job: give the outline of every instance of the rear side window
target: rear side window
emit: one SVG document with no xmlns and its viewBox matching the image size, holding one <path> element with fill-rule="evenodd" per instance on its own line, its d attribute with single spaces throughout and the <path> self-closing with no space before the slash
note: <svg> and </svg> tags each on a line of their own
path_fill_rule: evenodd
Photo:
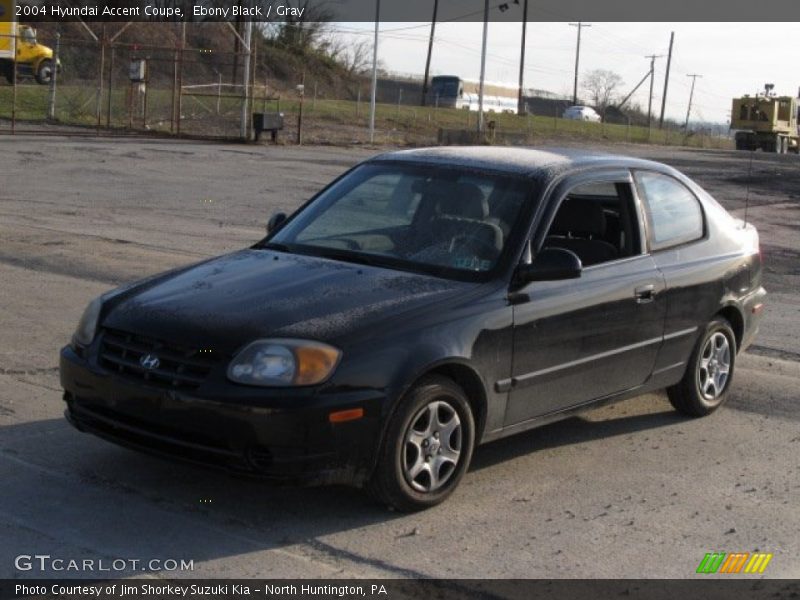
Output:
<svg viewBox="0 0 800 600">
<path fill-rule="evenodd" d="M 647 207 L 647 215 L 653 250 L 658 250 L 700 239 L 704 234 L 704 222 L 703 213 L 699 201 L 691 191 L 678 181 L 666 175 L 649 172 L 637 172 L 635 175 L 639 191 Z"/>
</svg>

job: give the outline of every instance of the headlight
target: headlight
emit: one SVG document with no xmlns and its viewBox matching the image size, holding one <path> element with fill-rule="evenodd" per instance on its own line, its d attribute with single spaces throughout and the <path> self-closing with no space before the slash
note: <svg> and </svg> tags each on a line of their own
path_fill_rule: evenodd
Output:
<svg viewBox="0 0 800 600">
<path fill-rule="evenodd" d="M 320 384 L 331 376 L 340 359 L 342 353 L 336 348 L 319 342 L 291 339 L 266 339 L 253 342 L 240 351 L 230 364 L 227 372 L 228 378 L 237 383 L 264 386 L 299 386 Z"/>
<path fill-rule="evenodd" d="M 102 298 L 98 297 L 91 301 L 84 311 L 73 337 L 74 341 L 82 345 L 89 345 L 94 339 L 102 305 Z"/>
</svg>

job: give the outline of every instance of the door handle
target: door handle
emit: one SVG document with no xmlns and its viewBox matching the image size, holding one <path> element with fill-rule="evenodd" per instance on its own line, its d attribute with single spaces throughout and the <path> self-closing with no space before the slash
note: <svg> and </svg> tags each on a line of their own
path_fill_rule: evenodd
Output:
<svg viewBox="0 0 800 600">
<path fill-rule="evenodd" d="M 655 299 L 656 293 L 654 284 L 650 284 L 636 287 L 634 291 L 634 295 L 636 302 L 641 304 L 651 302 Z"/>
</svg>

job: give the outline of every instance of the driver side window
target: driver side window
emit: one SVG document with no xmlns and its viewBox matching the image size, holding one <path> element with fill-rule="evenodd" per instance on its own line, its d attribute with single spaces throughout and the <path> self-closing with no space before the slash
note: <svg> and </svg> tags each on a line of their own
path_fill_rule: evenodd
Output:
<svg viewBox="0 0 800 600">
<path fill-rule="evenodd" d="M 543 247 L 560 248 L 572 251 L 580 258 L 582 265 L 586 267 L 631 257 L 642 253 L 641 237 L 631 184 L 626 182 L 601 181 L 578 185 L 570 190 L 563 198 L 546 235 Z"/>
</svg>

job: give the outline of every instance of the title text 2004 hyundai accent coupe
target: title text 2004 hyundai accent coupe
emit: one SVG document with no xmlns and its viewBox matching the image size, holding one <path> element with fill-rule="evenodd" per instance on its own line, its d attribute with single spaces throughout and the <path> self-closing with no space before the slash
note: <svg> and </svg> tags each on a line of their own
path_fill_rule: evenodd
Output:
<svg viewBox="0 0 800 600">
<path fill-rule="evenodd" d="M 69 420 L 79 429 L 134 448 L 284 480 L 365 485 L 383 502 L 405 511 L 441 503 L 459 483 L 478 444 L 559 419 L 590 406 L 666 387 L 673 407 L 686 415 L 704 416 L 722 405 L 731 384 L 737 353 L 754 339 L 764 300 L 758 239 L 754 228 L 736 220 L 695 183 L 668 166 L 629 158 L 565 151 L 492 148 L 408 150 L 381 155 L 351 169 L 288 218 L 278 214 L 270 220 L 268 237 L 253 247 L 121 287 L 89 303 L 71 343 L 61 353 L 61 375 Z"/>
</svg>

